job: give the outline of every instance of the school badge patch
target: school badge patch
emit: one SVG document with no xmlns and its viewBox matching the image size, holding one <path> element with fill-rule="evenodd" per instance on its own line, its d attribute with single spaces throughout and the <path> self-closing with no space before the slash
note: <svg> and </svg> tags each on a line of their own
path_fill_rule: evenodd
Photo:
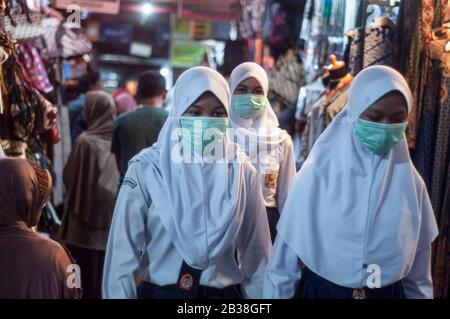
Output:
<svg viewBox="0 0 450 319">
<path fill-rule="evenodd" d="M 189 291 L 192 289 L 194 281 L 192 275 L 191 276 L 188 272 L 181 277 L 179 284 L 179 288 L 183 290 Z"/>
<path fill-rule="evenodd" d="M 271 189 L 275 189 L 277 188 L 277 184 L 278 174 L 277 172 L 268 172 L 265 176 L 265 183 L 266 187 Z"/>
<path fill-rule="evenodd" d="M 352 299 L 359 300 L 367 299 L 366 298 L 365 290 L 363 289 L 354 289 L 352 295 Z"/>
</svg>

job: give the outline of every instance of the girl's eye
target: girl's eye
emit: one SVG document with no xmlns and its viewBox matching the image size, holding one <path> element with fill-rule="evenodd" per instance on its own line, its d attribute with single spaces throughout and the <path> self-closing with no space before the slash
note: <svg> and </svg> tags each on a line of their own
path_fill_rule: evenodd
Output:
<svg viewBox="0 0 450 319">
<path fill-rule="evenodd" d="M 254 94 L 260 95 L 264 95 L 264 94 L 263 90 L 259 89 L 257 90 L 255 90 Z"/>
<path fill-rule="evenodd" d="M 237 93 L 242 94 L 248 93 L 247 92 L 247 90 L 243 88 L 238 88 L 237 91 Z"/>
<path fill-rule="evenodd" d="M 377 122 L 381 121 L 381 117 L 368 115 L 366 117 L 368 121 Z"/>
<path fill-rule="evenodd" d="M 212 115 L 215 117 L 226 117 L 226 114 L 224 112 L 220 111 L 221 112 L 216 112 Z"/>
</svg>

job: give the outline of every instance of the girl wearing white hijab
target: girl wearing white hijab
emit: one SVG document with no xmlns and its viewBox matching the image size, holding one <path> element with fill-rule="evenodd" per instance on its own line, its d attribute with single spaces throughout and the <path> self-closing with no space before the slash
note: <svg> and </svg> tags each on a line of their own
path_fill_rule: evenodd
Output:
<svg viewBox="0 0 450 319">
<path fill-rule="evenodd" d="M 276 225 L 288 194 L 290 185 L 296 174 L 295 158 L 292 140 L 287 132 L 279 128 L 279 122 L 267 98 L 269 83 L 267 74 L 262 67 L 255 63 L 247 62 L 235 68 L 232 73 L 229 80 L 231 91 L 233 95 L 231 103 L 230 122 L 235 134 L 235 139 L 250 158 L 261 177 L 262 189 L 270 227 L 272 242 L 276 236 Z"/>
<path fill-rule="evenodd" d="M 307 160 L 295 179 L 278 226 L 278 234 L 269 263 L 264 284 L 264 296 L 268 298 L 352 298 L 356 299 L 415 298 L 433 298 L 433 290 L 430 264 L 431 256 L 431 244 L 438 234 L 436 223 L 427 191 L 424 183 L 411 162 L 404 133 L 412 101 L 412 95 L 406 81 L 397 71 L 385 66 L 374 66 L 364 70 L 354 79 L 350 91 L 348 104 L 319 138 Z"/>
<path fill-rule="evenodd" d="M 236 144 L 230 143 L 225 133 L 228 125 L 229 88 L 223 77 L 214 70 L 204 67 L 195 67 L 183 73 L 177 81 L 174 91 L 174 107 L 155 144 L 138 155 L 131 161 L 117 200 L 107 248 L 103 282 L 103 297 L 108 298 L 166 298 L 170 299 L 213 298 L 261 298 L 264 273 L 271 246 L 269 230 L 257 172 Z M 195 152 L 204 151 L 211 145 L 222 145 L 225 161 L 207 161 L 201 156 L 195 155 L 200 162 L 180 162 L 175 151 L 181 142 L 183 146 L 192 145 Z M 203 134 L 208 127 L 216 130 L 215 139 L 206 146 L 207 137 Z M 143 280 L 136 290 L 135 277 Z"/>
</svg>

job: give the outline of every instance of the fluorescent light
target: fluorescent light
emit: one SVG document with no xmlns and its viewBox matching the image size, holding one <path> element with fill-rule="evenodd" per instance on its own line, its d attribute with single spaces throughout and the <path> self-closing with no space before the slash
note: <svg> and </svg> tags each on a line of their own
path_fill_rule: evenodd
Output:
<svg viewBox="0 0 450 319">
<path fill-rule="evenodd" d="M 144 15 L 148 15 L 152 13 L 154 8 L 152 4 L 150 3 L 144 3 L 141 8 Z"/>
<path fill-rule="evenodd" d="M 165 67 L 162 67 L 160 70 L 160 74 L 165 77 L 167 77 L 169 74 L 169 69 Z"/>
</svg>

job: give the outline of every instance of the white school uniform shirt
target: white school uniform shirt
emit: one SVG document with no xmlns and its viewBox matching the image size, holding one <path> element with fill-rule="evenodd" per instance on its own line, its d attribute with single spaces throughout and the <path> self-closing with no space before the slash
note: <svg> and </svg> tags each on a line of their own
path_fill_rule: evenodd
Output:
<svg viewBox="0 0 450 319">
<path fill-rule="evenodd" d="M 6 156 L 3 150 L 1 144 L 0 147 L 0 159 L 5 158 L 6 158 Z"/>
<path fill-rule="evenodd" d="M 119 193 L 115 209 L 106 252 L 103 281 L 103 298 L 136 298 L 135 277 L 161 286 L 176 284 L 183 260 L 194 268 L 203 270 L 200 280 L 201 285 L 218 288 L 241 284 L 243 295 L 248 298 L 262 298 L 262 283 L 271 245 L 269 229 L 257 172 L 248 161 L 229 161 L 225 163 L 176 163 L 173 159 L 174 146 L 180 142 L 179 130 L 179 118 L 192 103 L 206 91 L 212 92 L 228 109 L 229 91 L 226 81 L 214 70 L 203 67 L 195 67 L 183 73 L 178 80 L 174 92 L 174 107 L 154 146 L 143 151 L 131 161 Z M 229 142 L 226 137 L 224 144 L 227 158 L 236 156 L 239 146 Z M 238 261 L 234 258 L 237 251 Z"/>
<path fill-rule="evenodd" d="M 269 263 L 264 284 L 264 298 L 292 298 L 301 276 L 300 262 L 318 275 L 338 285 L 350 288 L 369 287 L 368 280 L 377 266 L 380 271 L 380 283 L 383 287 L 402 280 L 407 298 L 433 298 L 433 289 L 431 275 L 431 243 L 439 233 L 425 184 L 412 164 L 405 138 L 389 152 L 381 156 L 371 153 L 359 140 L 353 131 L 354 122 L 369 107 L 386 94 L 393 91 L 400 91 L 407 101 L 409 112 L 411 108 L 412 95 L 405 79 L 396 71 L 386 66 L 376 66 L 365 69 L 353 80 L 347 107 L 335 119 L 321 136 L 295 179 L 278 226 L 278 234 Z"/>
<path fill-rule="evenodd" d="M 255 78 L 261 85 L 267 101 L 267 107 L 261 112 L 253 117 L 246 119 L 241 117 L 231 109 L 230 112 L 230 124 L 233 129 L 235 134 L 234 138 L 241 148 L 248 156 L 260 175 L 264 200 L 266 207 L 277 207 L 281 213 L 287 197 L 290 186 L 296 174 L 295 155 L 292 140 L 288 133 L 284 130 L 280 129 L 278 119 L 267 99 L 269 84 L 267 74 L 263 68 L 257 64 L 250 62 L 246 62 L 241 64 L 233 70 L 229 80 L 231 92 L 234 92 L 238 85 L 249 78 Z M 251 140 L 257 142 L 249 142 L 249 137 Z"/>
</svg>

